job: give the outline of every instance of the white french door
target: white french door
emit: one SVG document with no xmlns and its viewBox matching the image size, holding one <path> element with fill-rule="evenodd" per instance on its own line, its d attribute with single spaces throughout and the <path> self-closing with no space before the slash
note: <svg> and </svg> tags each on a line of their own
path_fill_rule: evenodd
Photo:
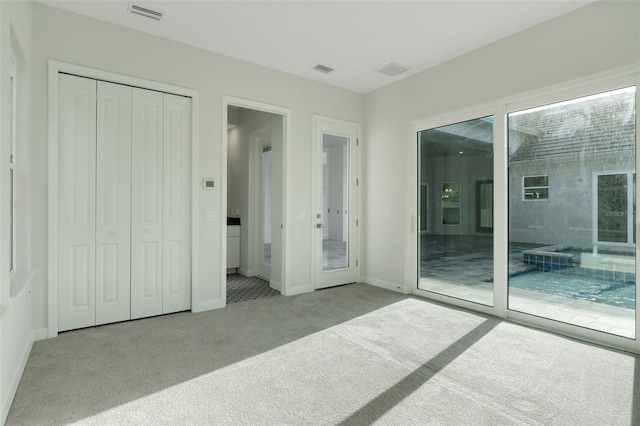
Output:
<svg viewBox="0 0 640 426">
<path fill-rule="evenodd" d="M 356 282 L 358 277 L 357 260 L 357 187 L 358 183 L 357 150 L 360 128 L 358 124 L 314 116 L 314 219 L 314 281 L 316 289 Z"/>
</svg>

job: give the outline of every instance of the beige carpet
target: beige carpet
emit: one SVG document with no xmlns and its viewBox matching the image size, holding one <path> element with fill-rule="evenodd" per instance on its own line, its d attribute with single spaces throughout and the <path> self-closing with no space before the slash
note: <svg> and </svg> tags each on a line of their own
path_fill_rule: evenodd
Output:
<svg viewBox="0 0 640 426">
<path fill-rule="evenodd" d="M 224 309 L 198 314 L 184 313 L 70 332 L 35 344 L 6 424 L 87 424 L 292 425 L 437 424 L 510 425 L 514 424 L 603 425 L 640 425 L 640 360 L 633 356 L 475 314 L 457 310 L 361 284 L 357 284 L 291 297 L 276 297 L 233 304 Z"/>
</svg>

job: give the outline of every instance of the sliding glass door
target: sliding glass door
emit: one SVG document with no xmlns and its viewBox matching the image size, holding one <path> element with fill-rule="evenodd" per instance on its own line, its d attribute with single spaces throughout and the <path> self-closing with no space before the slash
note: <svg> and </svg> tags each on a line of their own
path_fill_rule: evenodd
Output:
<svg viewBox="0 0 640 426">
<path fill-rule="evenodd" d="M 529 323 L 572 335 L 603 342 L 622 348 L 637 348 L 636 325 L 640 315 L 637 311 L 636 270 L 636 147 L 637 141 L 636 86 L 623 84 L 629 79 L 622 79 L 608 92 L 603 82 L 595 91 L 567 89 L 573 96 L 543 94 L 539 103 L 532 99 L 497 106 L 466 120 L 436 120 L 412 126 L 417 138 L 417 159 L 414 171 L 414 220 L 412 224 L 416 254 L 408 264 L 417 266 L 416 294 L 502 317 Z"/>
<path fill-rule="evenodd" d="M 419 233 L 418 240 L 419 278 L 418 289 L 490 306 L 493 304 L 493 117 L 489 116 L 421 131 L 418 135 L 418 178 Z"/>
<path fill-rule="evenodd" d="M 624 337 L 634 338 L 636 313 L 635 197 L 636 138 L 635 86 L 516 112 L 508 114 L 509 176 L 509 253 L 512 259 L 508 285 L 508 309 L 514 310 Z"/>
</svg>

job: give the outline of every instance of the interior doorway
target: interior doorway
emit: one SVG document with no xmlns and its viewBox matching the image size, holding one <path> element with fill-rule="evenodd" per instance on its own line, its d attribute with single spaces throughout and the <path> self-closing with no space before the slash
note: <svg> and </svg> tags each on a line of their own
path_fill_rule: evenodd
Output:
<svg viewBox="0 0 640 426">
<path fill-rule="evenodd" d="M 227 247 L 226 302 L 230 303 L 282 294 L 284 285 L 283 279 L 284 273 L 284 179 L 285 175 L 284 148 L 286 119 L 284 114 L 271 111 L 238 101 L 227 103 L 227 177 L 226 181 Z M 235 235 L 239 240 L 238 246 L 228 243 Z"/>
</svg>

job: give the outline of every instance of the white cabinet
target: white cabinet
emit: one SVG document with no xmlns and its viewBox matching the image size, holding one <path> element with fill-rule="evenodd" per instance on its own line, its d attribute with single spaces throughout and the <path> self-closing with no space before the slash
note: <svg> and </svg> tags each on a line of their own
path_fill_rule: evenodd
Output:
<svg viewBox="0 0 640 426">
<path fill-rule="evenodd" d="M 240 226 L 232 225 L 227 227 L 227 261 L 226 263 L 227 273 L 233 273 L 240 265 Z"/>
<path fill-rule="evenodd" d="M 68 75 L 59 74 L 58 135 L 58 311 L 60 331 L 190 309 L 191 296 L 190 207 L 191 102 L 190 98 Z"/>
</svg>

